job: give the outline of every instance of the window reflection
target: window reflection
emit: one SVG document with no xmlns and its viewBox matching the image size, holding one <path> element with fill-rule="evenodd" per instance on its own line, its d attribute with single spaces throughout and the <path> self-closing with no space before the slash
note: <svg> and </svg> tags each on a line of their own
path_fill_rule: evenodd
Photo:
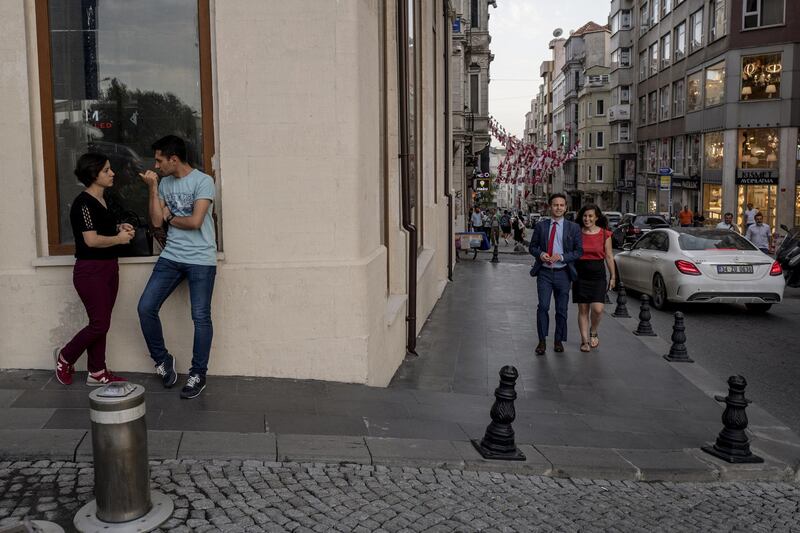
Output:
<svg viewBox="0 0 800 533">
<path fill-rule="evenodd" d="M 782 66 L 780 53 L 754 56 L 742 57 L 742 83 L 741 96 L 743 100 L 767 99 L 780 96 L 780 86 Z"/>
<path fill-rule="evenodd" d="M 706 69 L 705 78 L 705 106 L 711 106 L 721 104 L 724 102 L 725 64 L 724 61 Z"/>
<path fill-rule="evenodd" d="M 724 136 L 722 131 L 717 131 L 715 132 L 710 132 L 705 134 L 704 139 L 705 159 L 704 168 L 709 169 L 722 169 L 723 161 Z"/>
<path fill-rule="evenodd" d="M 196 0 L 137 0 L 50 0 L 48 4 L 51 52 L 56 161 L 61 243 L 68 244 L 73 241 L 69 225 L 69 206 L 82 187 L 72 173 L 76 160 L 82 153 L 92 150 L 106 153 L 116 174 L 114 187 L 108 190 L 110 203 L 135 212 L 145 221 L 147 213 L 147 189 L 138 177 L 138 172 L 153 165 L 150 144 L 165 134 L 175 134 L 184 137 L 189 145 L 191 164 L 202 168 L 202 142 L 199 58 L 198 5 Z"/>
<path fill-rule="evenodd" d="M 738 160 L 740 168 L 749 168 L 770 169 L 777 168 L 778 164 L 778 157 L 779 141 L 777 129 L 765 128 L 760 129 L 740 130 L 740 136 Z"/>
<path fill-rule="evenodd" d="M 702 72 L 697 72 L 689 76 L 687 80 L 687 112 L 702 110 L 701 88 L 702 82 Z"/>
</svg>

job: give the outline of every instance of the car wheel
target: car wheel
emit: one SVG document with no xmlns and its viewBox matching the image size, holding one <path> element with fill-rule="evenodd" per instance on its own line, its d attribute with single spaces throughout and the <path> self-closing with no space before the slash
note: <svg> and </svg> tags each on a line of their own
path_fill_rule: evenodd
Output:
<svg viewBox="0 0 800 533">
<path fill-rule="evenodd" d="M 667 289 L 663 278 L 660 274 L 656 273 L 653 279 L 653 296 L 652 301 L 654 309 L 663 310 L 668 307 Z"/>
<path fill-rule="evenodd" d="M 757 303 L 749 303 L 744 305 L 748 312 L 752 314 L 763 314 L 769 311 L 773 304 Z"/>
</svg>

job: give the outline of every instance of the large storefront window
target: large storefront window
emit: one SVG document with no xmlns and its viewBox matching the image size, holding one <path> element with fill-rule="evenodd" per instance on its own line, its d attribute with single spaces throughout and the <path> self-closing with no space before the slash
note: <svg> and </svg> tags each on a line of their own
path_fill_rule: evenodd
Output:
<svg viewBox="0 0 800 533">
<path fill-rule="evenodd" d="M 741 76 L 742 81 L 741 92 L 741 99 L 748 100 L 767 99 L 780 96 L 780 89 L 782 66 L 782 58 L 780 53 L 743 57 Z"/>
<path fill-rule="evenodd" d="M 739 136 L 736 180 L 738 197 L 737 219 L 741 225 L 744 221 L 743 212 L 750 203 L 764 215 L 764 222 L 774 228 L 779 175 L 777 171 L 779 147 L 778 130 L 769 128 L 739 130 Z"/>
<path fill-rule="evenodd" d="M 687 95 L 686 110 L 689 112 L 701 110 L 703 104 L 701 96 L 702 84 L 702 72 L 698 72 L 688 76 L 687 81 Z"/>
<path fill-rule="evenodd" d="M 687 153 L 687 175 L 692 176 L 699 175 L 700 171 L 701 138 L 700 134 L 695 134 L 687 136 L 687 145 L 686 149 Z"/>
<path fill-rule="evenodd" d="M 738 158 L 739 168 L 750 169 L 777 169 L 778 163 L 779 144 L 778 133 L 777 129 L 764 128 L 759 129 L 740 130 L 740 138 Z"/>
<path fill-rule="evenodd" d="M 703 184 L 703 215 L 708 223 L 713 223 L 715 224 L 722 220 L 722 189 L 721 185 L 709 184 Z"/>
<path fill-rule="evenodd" d="M 672 167 L 675 174 L 683 174 L 685 165 L 685 153 L 684 149 L 685 137 L 680 135 L 673 138 L 673 163 Z"/>
<path fill-rule="evenodd" d="M 722 170 L 723 160 L 724 136 L 722 131 L 706 133 L 704 139 L 704 169 Z"/>
<path fill-rule="evenodd" d="M 51 254 L 71 253 L 73 240 L 69 220 L 71 202 L 83 188 L 72 173 L 78 157 L 89 150 L 108 154 L 115 175 L 115 186 L 108 191 L 108 201 L 115 209 L 135 212 L 143 221 L 147 220 L 147 188 L 137 174 L 152 167 L 152 142 L 167 134 L 179 135 L 188 142 L 190 164 L 209 171 L 213 146 L 211 117 L 210 66 L 210 41 L 208 37 L 208 3 L 195 0 L 141 0 L 134 6 L 130 2 L 90 0 L 51 0 L 37 3 L 37 29 L 51 46 L 40 51 L 48 67 L 40 73 L 42 94 L 52 98 L 42 103 L 49 243 Z"/>
<path fill-rule="evenodd" d="M 706 69 L 705 74 L 705 106 L 708 107 L 724 103 L 725 62 L 723 61 Z"/>
</svg>

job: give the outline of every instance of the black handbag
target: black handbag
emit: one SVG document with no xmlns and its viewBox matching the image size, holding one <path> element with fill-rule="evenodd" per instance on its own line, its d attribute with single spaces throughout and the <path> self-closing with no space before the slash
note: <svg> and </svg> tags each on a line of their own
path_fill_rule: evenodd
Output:
<svg viewBox="0 0 800 533">
<path fill-rule="evenodd" d="M 119 222 L 131 224 L 134 228 L 135 232 L 133 239 L 127 244 L 119 246 L 119 257 L 147 257 L 153 255 L 153 236 L 149 226 L 147 224 L 143 224 L 141 219 L 138 214 L 132 211 L 124 211 Z"/>
</svg>

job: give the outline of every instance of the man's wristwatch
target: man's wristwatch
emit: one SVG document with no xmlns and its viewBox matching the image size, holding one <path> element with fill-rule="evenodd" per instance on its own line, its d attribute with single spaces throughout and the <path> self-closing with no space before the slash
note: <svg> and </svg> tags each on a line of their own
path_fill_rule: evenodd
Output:
<svg viewBox="0 0 800 533">
<path fill-rule="evenodd" d="M 175 217 L 175 215 L 171 213 L 170 214 L 166 219 L 166 224 L 167 222 L 168 226 Z"/>
</svg>

